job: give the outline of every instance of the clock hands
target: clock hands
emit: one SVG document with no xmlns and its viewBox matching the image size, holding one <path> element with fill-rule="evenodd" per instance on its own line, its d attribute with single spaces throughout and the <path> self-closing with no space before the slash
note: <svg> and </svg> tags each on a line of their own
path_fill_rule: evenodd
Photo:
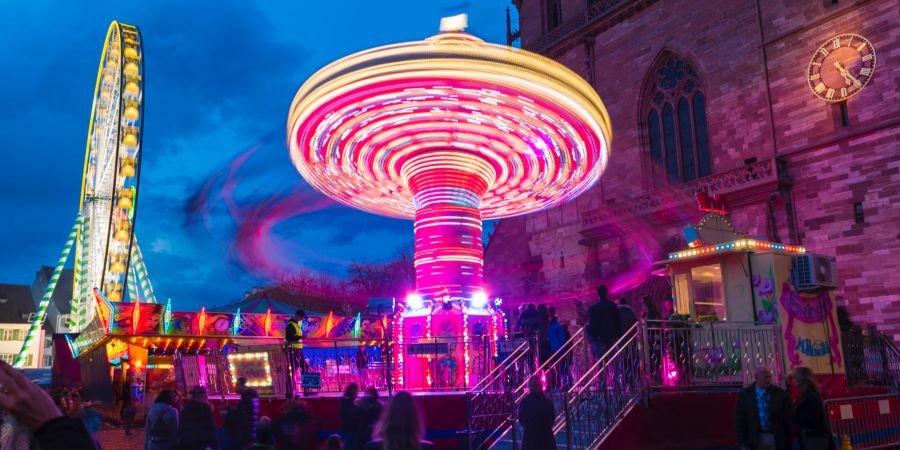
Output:
<svg viewBox="0 0 900 450">
<path fill-rule="evenodd" d="M 861 82 L 850 74 L 850 73 L 839 61 L 835 61 L 833 65 L 838 69 L 842 77 L 844 78 L 845 82 L 848 86 L 852 84 L 859 88 L 861 87 Z"/>
</svg>

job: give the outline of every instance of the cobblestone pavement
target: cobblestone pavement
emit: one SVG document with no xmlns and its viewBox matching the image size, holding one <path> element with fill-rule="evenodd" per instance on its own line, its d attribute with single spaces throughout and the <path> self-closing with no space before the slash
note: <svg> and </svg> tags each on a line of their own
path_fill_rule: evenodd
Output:
<svg viewBox="0 0 900 450">
<path fill-rule="evenodd" d="M 132 429 L 132 436 L 125 436 L 124 431 L 119 428 L 104 428 L 97 434 L 97 438 L 103 450 L 138 450 L 143 449 L 144 433 L 144 429 Z"/>
</svg>

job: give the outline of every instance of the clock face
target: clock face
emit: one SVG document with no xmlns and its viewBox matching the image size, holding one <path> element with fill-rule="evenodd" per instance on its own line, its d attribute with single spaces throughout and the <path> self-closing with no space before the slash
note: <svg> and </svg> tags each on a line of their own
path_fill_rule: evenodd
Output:
<svg viewBox="0 0 900 450">
<path fill-rule="evenodd" d="M 831 38 L 818 48 L 811 61 L 808 70 L 808 83 L 814 94 L 818 97 L 829 102 L 837 102 L 846 100 L 860 92 L 870 80 L 874 73 L 876 61 L 874 48 L 868 40 L 861 36 L 853 34 L 844 34 Z"/>
</svg>

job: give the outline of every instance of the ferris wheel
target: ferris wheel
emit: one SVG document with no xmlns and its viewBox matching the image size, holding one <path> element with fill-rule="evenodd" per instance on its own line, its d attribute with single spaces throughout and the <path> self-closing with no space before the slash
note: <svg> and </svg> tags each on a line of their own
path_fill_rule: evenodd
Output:
<svg viewBox="0 0 900 450">
<path fill-rule="evenodd" d="M 82 222 L 77 238 L 73 308 L 70 324 L 78 330 L 93 316 L 92 290 L 97 287 L 113 302 L 122 301 L 131 265 L 132 255 L 136 249 L 133 226 L 136 208 L 141 156 L 144 81 L 143 54 L 140 30 L 136 27 L 113 21 L 109 27 L 100 60 L 86 147 L 80 201 L 80 215 Z"/>
<path fill-rule="evenodd" d="M 100 290 L 109 301 L 122 302 L 126 289 L 132 301 L 156 302 L 134 233 L 134 225 L 140 170 L 143 115 L 144 69 L 141 33 L 137 27 L 113 21 L 108 29 L 100 60 L 88 130 L 78 216 L 38 306 L 22 347 L 14 362 L 14 367 L 22 367 L 46 316 L 47 309 L 72 247 L 76 247 L 72 308 L 68 323 L 68 332 L 80 332 L 95 317 L 94 289 Z"/>
</svg>

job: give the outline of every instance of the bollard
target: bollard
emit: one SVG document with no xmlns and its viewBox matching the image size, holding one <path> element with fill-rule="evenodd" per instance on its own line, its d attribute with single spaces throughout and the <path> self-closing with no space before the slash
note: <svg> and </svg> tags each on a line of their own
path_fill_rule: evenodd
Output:
<svg viewBox="0 0 900 450">
<path fill-rule="evenodd" d="M 840 449 L 843 450 L 852 450 L 852 443 L 849 435 L 845 434 L 842 437 L 841 441 L 841 445 Z"/>
</svg>

